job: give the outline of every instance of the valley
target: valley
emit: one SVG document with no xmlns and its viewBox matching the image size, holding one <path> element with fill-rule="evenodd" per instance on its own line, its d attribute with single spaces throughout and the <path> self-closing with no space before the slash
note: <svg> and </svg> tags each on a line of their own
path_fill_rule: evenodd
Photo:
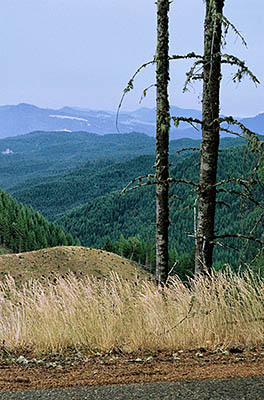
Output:
<svg viewBox="0 0 264 400">
<path fill-rule="evenodd" d="M 109 249 L 128 258 L 132 257 L 141 264 L 154 269 L 155 258 L 154 249 L 155 225 L 155 197 L 153 185 L 132 190 L 120 197 L 121 190 L 136 177 L 154 173 L 155 151 L 155 139 L 141 133 L 99 135 L 85 132 L 42 132 L 41 131 L 0 140 L 0 148 L 12 148 L 12 153 L 0 154 L 1 164 L 1 186 L 19 202 L 31 207 L 49 221 L 61 227 L 84 246 Z M 174 271 L 184 278 L 184 270 L 191 274 L 194 241 L 189 235 L 193 232 L 193 205 L 195 197 L 195 187 L 180 183 L 171 185 L 170 194 L 171 209 L 169 234 L 170 238 L 170 266 L 178 259 L 178 268 Z M 260 215 L 251 203 L 243 204 L 240 199 L 227 194 L 219 194 L 219 203 L 216 218 L 219 235 L 227 231 L 244 233 L 253 228 L 255 219 Z M 240 138 L 221 138 L 218 180 L 222 180 L 227 176 L 248 177 L 256 162 L 256 158 L 244 148 L 245 141 Z M 186 139 L 170 140 L 170 151 L 171 176 L 176 179 L 198 182 L 198 152 L 188 151 L 188 148 L 200 148 L 200 140 Z M 258 246 L 246 243 L 242 245 L 237 239 L 231 239 L 232 250 L 226 251 L 225 242 L 215 250 L 215 267 L 230 263 L 235 267 L 253 258 Z M 261 200 L 261 189 L 255 188 L 257 197 Z M 258 238 L 262 235 L 261 224 L 257 232 Z M 184 147 L 187 151 L 176 153 Z M 132 243 L 137 243 L 137 248 L 133 248 Z"/>
</svg>

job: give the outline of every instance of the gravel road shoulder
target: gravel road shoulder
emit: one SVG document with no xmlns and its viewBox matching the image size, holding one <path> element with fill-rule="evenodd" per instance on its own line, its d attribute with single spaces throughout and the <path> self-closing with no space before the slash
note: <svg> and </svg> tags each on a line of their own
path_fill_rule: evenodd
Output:
<svg viewBox="0 0 264 400">
<path fill-rule="evenodd" d="M 77 388 L 40 390 L 32 391 L 22 391 L 16 392 L 0 393 L 0 400 L 48 400 L 83 400 L 87 399 L 92 400 L 127 400 L 131 399 L 140 400 L 209 400 L 264 400 L 264 377 L 253 377 L 255 378 L 220 380 L 210 380 L 170 383 L 172 382 L 143 383 L 139 384 L 117 385 L 100 386 Z"/>
</svg>

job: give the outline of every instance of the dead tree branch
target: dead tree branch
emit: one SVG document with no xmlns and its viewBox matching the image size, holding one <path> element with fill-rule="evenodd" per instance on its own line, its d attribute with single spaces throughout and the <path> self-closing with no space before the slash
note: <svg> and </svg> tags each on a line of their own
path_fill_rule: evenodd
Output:
<svg viewBox="0 0 264 400">
<path fill-rule="evenodd" d="M 174 117 L 174 116 L 170 118 L 174 121 L 175 128 L 176 127 L 178 127 L 180 122 L 185 122 L 189 123 L 192 127 L 198 131 L 199 131 L 197 127 L 194 124 L 196 123 L 202 125 L 202 121 L 199 119 L 192 118 L 180 117 Z"/>
<path fill-rule="evenodd" d="M 249 240 L 253 241 L 262 245 L 262 246 L 264 245 L 264 241 L 255 237 L 251 236 L 249 236 L 242 234 L 238 233 L 234 234 L 229 234 L 227 233 L 225 234 L 214 236 L 214 239 L 232 238 L 237 238 Z"/>
<path fill-rule="evenodd" d="M 178 152 L 178 154 L 184 151 L 199 151 L 202 149 L 198 148 L 183 148 L 181 149 L 176 151 L 176 155 Z"/>
</svg>

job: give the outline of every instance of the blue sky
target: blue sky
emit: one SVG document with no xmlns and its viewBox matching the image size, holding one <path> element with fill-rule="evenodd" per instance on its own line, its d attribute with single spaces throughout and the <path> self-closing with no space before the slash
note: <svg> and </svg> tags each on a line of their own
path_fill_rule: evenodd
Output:
<svg viewBox="0 0 264 400">
<path fill-rule="evenodd" d="M 0 3 L 1 32 L 0 39 L 0 105 L 25 102 L 44 107 L 60 108 L 66 105 L 98 109 L 115 110 L 117 106 L 123 90 L 134 71 L 144 62 L 152 59 L 155 53 L 156 41 L 156 9 L 155 0 L 7 0 Z M 224 68 L 225 77 L 222 82 L 221 113 L 243 116 L 255 115 L 264 111 L 263 25 L 264 21 L 264 0 L 226 0 L 225 14 L 246 38 L 248 49 L 243 47 L 240 40 L 231 32 L 228 37 L 229 44 L 224 52 L 233 53 L 245 61 L 262 82 L 258 89 L 246 78 L 239 86 L 232 83 L 231 75 L 232 69 Z M 191 51 L 202 52 L 203 40 L 202 34 L 204 10 L 203 0 L 174 0 L 171 6 L 170 25 L 171 54 L 185 54 Z M 187 94 L 182 93 L 185 73 L 190 66 L 188 62 L 179 61 L 171 63 L 170 103 L 185 108 L 200 108 L 201 87 L 198 83 L 192 86 Z M 132 110 L 142 106 L 155 107 L 155 89 L 151 89 L 140 106 L 139 102 L 143 89 L 155 81 L 155 67 L 149 67 L 135 80 L 135 90 L 127 95 L 123 105 L 123 110 Z"/>
</svg>

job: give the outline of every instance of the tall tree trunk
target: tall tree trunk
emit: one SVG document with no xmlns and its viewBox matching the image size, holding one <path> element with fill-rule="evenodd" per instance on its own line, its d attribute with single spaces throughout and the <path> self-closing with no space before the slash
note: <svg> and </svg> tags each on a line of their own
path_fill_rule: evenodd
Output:
<svg viewBox="0 0 264 400">
<path fill-rule="evenodd" d="M 219 141 L 219 106 L 221 71 L 221 54 L 222 22 L 221 17 L 223 13 L 224 0 L 206 0 L 206 13 L 204 25 L 204 60 L 203 77 L 202 128 L 201 162 L 200 167 L 200 181 L 198 211 L 198 215 L 196 231 L 195 273 L 195 274 L 211 272 L 212 268 L 215 211 L 216 207 L 216 188 L 215 188 L 217 168 Z"/>
<path fill-rule="evenodd" d="M 157 41 L 156 64 L 156 108 L 157 112 L 156 125 L 156 161 L 155 165 L 156 171 L 156 260 L 156 279 L 158 284 L 165 284 L 168 276 L 168 233 L 169 219 L 168 196 L 168 181 L 169 173 L 168 156 L 169 138 L 170 120 L 168 94 L 169 70 L 169 37 L 168 26 L 169 0 L 157 0 Z"/>
</svg>

